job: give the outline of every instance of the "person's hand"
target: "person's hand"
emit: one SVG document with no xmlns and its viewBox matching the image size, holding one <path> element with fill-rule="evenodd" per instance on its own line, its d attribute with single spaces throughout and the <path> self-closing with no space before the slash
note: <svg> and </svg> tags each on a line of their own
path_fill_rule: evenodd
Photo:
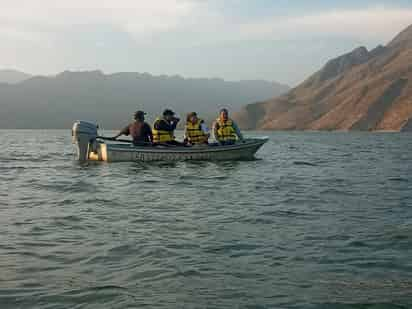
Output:
<svg viewBox="0 0 412 309">
<path fill-rule="evenodd" d="M 173 121 L 177 123 L 178 122 L 180 121 L 180 118 L 175 117 L 174 116 Z"/>
</svg>

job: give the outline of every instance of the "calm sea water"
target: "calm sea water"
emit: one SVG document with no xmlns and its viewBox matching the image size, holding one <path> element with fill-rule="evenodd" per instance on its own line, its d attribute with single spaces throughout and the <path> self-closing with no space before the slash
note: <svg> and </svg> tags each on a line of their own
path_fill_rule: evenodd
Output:
<svg viewBox="0 0 412 309">
<path fill-rule="evenodd" d="M 412 134 L 329 133 L 270 133 L 270 142 L 257 153 L 258 160 L 242 162 L 156 163 L 124 163 L 80 165 L 74 161 L 70 135 L 68 131 L 0 131 L 0 308 L 320 308 L 412 308 Z"/>
</svg>

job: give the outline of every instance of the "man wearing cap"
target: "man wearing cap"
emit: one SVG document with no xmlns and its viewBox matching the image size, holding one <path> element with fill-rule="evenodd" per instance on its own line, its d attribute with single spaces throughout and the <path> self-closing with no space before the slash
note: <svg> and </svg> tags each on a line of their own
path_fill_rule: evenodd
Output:
<svg viewBox="0 0 412 309">
<path fill-rule="evenodd" d="M 117 135 L 112 138 L 115 139 L 122 135 L 127 135 L 125 136 L 131 135 L 133 139 L 133 144 L 138 145 L 147 145 L 153 142 L 153 138 L 152 131 L 149 124 L 145 123 L 145 118 L 144 116 L 146 113 L 142 111 L 137 111 L 134 115 L 134 121 L 127 126 L 122 130 Z"/>
<path fill-rule="evenodd" d="M 171 109 L 167 109 L 163 111 L 163 116 L 156 119 L 153 125 L 153 139 L 154 143 L 181 146 L 183 144 L 175 140 L 174 131 L 180 119 L 176 117 L 175 118 L 175 114 Z"/>
<path fill-rule="evenodd" d="M 233 120 L 229 118 L 228 110 L 224 108 L 220 110 L 219 116 L 216 120 L 213 125 L 213 131 L 215 139 L 222 145 L 229 145 L 233 144 L 238 140 L 243 141 L 243 136 L 240 131 L 239 127 L 237 125 Z"/>
</svg>

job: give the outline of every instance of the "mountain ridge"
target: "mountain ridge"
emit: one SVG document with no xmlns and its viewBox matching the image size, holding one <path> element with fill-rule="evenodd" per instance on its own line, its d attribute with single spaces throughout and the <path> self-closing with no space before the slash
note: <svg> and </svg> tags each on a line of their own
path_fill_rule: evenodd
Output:
<svg viewBox="0 0 412 309">
<path fill-rule="evenodd" d="M 318 71 L 284 95 L 267 100 L 245 106 L 235 117 L 243 128 L 251 129 L 278 130 L 386 130 L 404 131 L 408 130 L 412 112 L 412 25 L 399 34 L 386 46 L 379 46 L 369 51 L 364 47 L 359 47 L 348 53 L 330 60 Z"/>
<path fill-rule="evenodd" d="M 125 72 L 106 74 L 99 70 L 91 71 L 64 71 L 53 76 L 34 76 L 15 84 L 0 84 L 0 128 L 69 128 L 76 119 L 88 119 L 99 123 L 106 128 L 119 128 L 129 121 L 134 111 L 138 109 L 142 109 L 148 112 L 148 121 L 152 120 L 161 113 L 164 108 L 174 108 L 183 118 L 187 112 L 196 111 L 204 118 L 213 120 L 220 107 L 227 107 L 234 110 L 239 108 L 247 102 L 262 99 L 266 99 L 290 89 L 286 86 L 276 83 L 264 81 L 240 81 L 236 82 L 213 78 L 184 78 L 180 76 L 155 76 L 147 73 Z"/>
<path fill-rule="evenodd" d="M 32 75 L 16 70 L 10 69 L 1 69 L 0 72 L 0 83 L 9 84 L 16 84 L 28 79 L 32 77 Z"/>
</svg>

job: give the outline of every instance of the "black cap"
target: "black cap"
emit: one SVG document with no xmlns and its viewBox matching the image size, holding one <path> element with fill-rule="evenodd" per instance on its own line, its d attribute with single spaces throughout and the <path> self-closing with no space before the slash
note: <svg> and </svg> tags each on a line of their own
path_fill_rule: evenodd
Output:
<svg viewBox="0 0 412 309">
<path fill-rule="evenodd" d="M 175 114 L 172 110 L 168 109 L 166 109 L 165 111 L 164 109 L 163 116 L 165 116 L 169 115 L 174 116 Z"/>
<path fill-rule="evenodd" d="M 146 113 L 140 110 L 138 111 L 136 111 L 134 115 L 134 119 L 142 119 Z"/>
<path fill-rule="evenodd" d="M 222 108 L 219 113 L 225 112 L 228 113 L 228 110 L 226 108 Z"/>
</svg>

